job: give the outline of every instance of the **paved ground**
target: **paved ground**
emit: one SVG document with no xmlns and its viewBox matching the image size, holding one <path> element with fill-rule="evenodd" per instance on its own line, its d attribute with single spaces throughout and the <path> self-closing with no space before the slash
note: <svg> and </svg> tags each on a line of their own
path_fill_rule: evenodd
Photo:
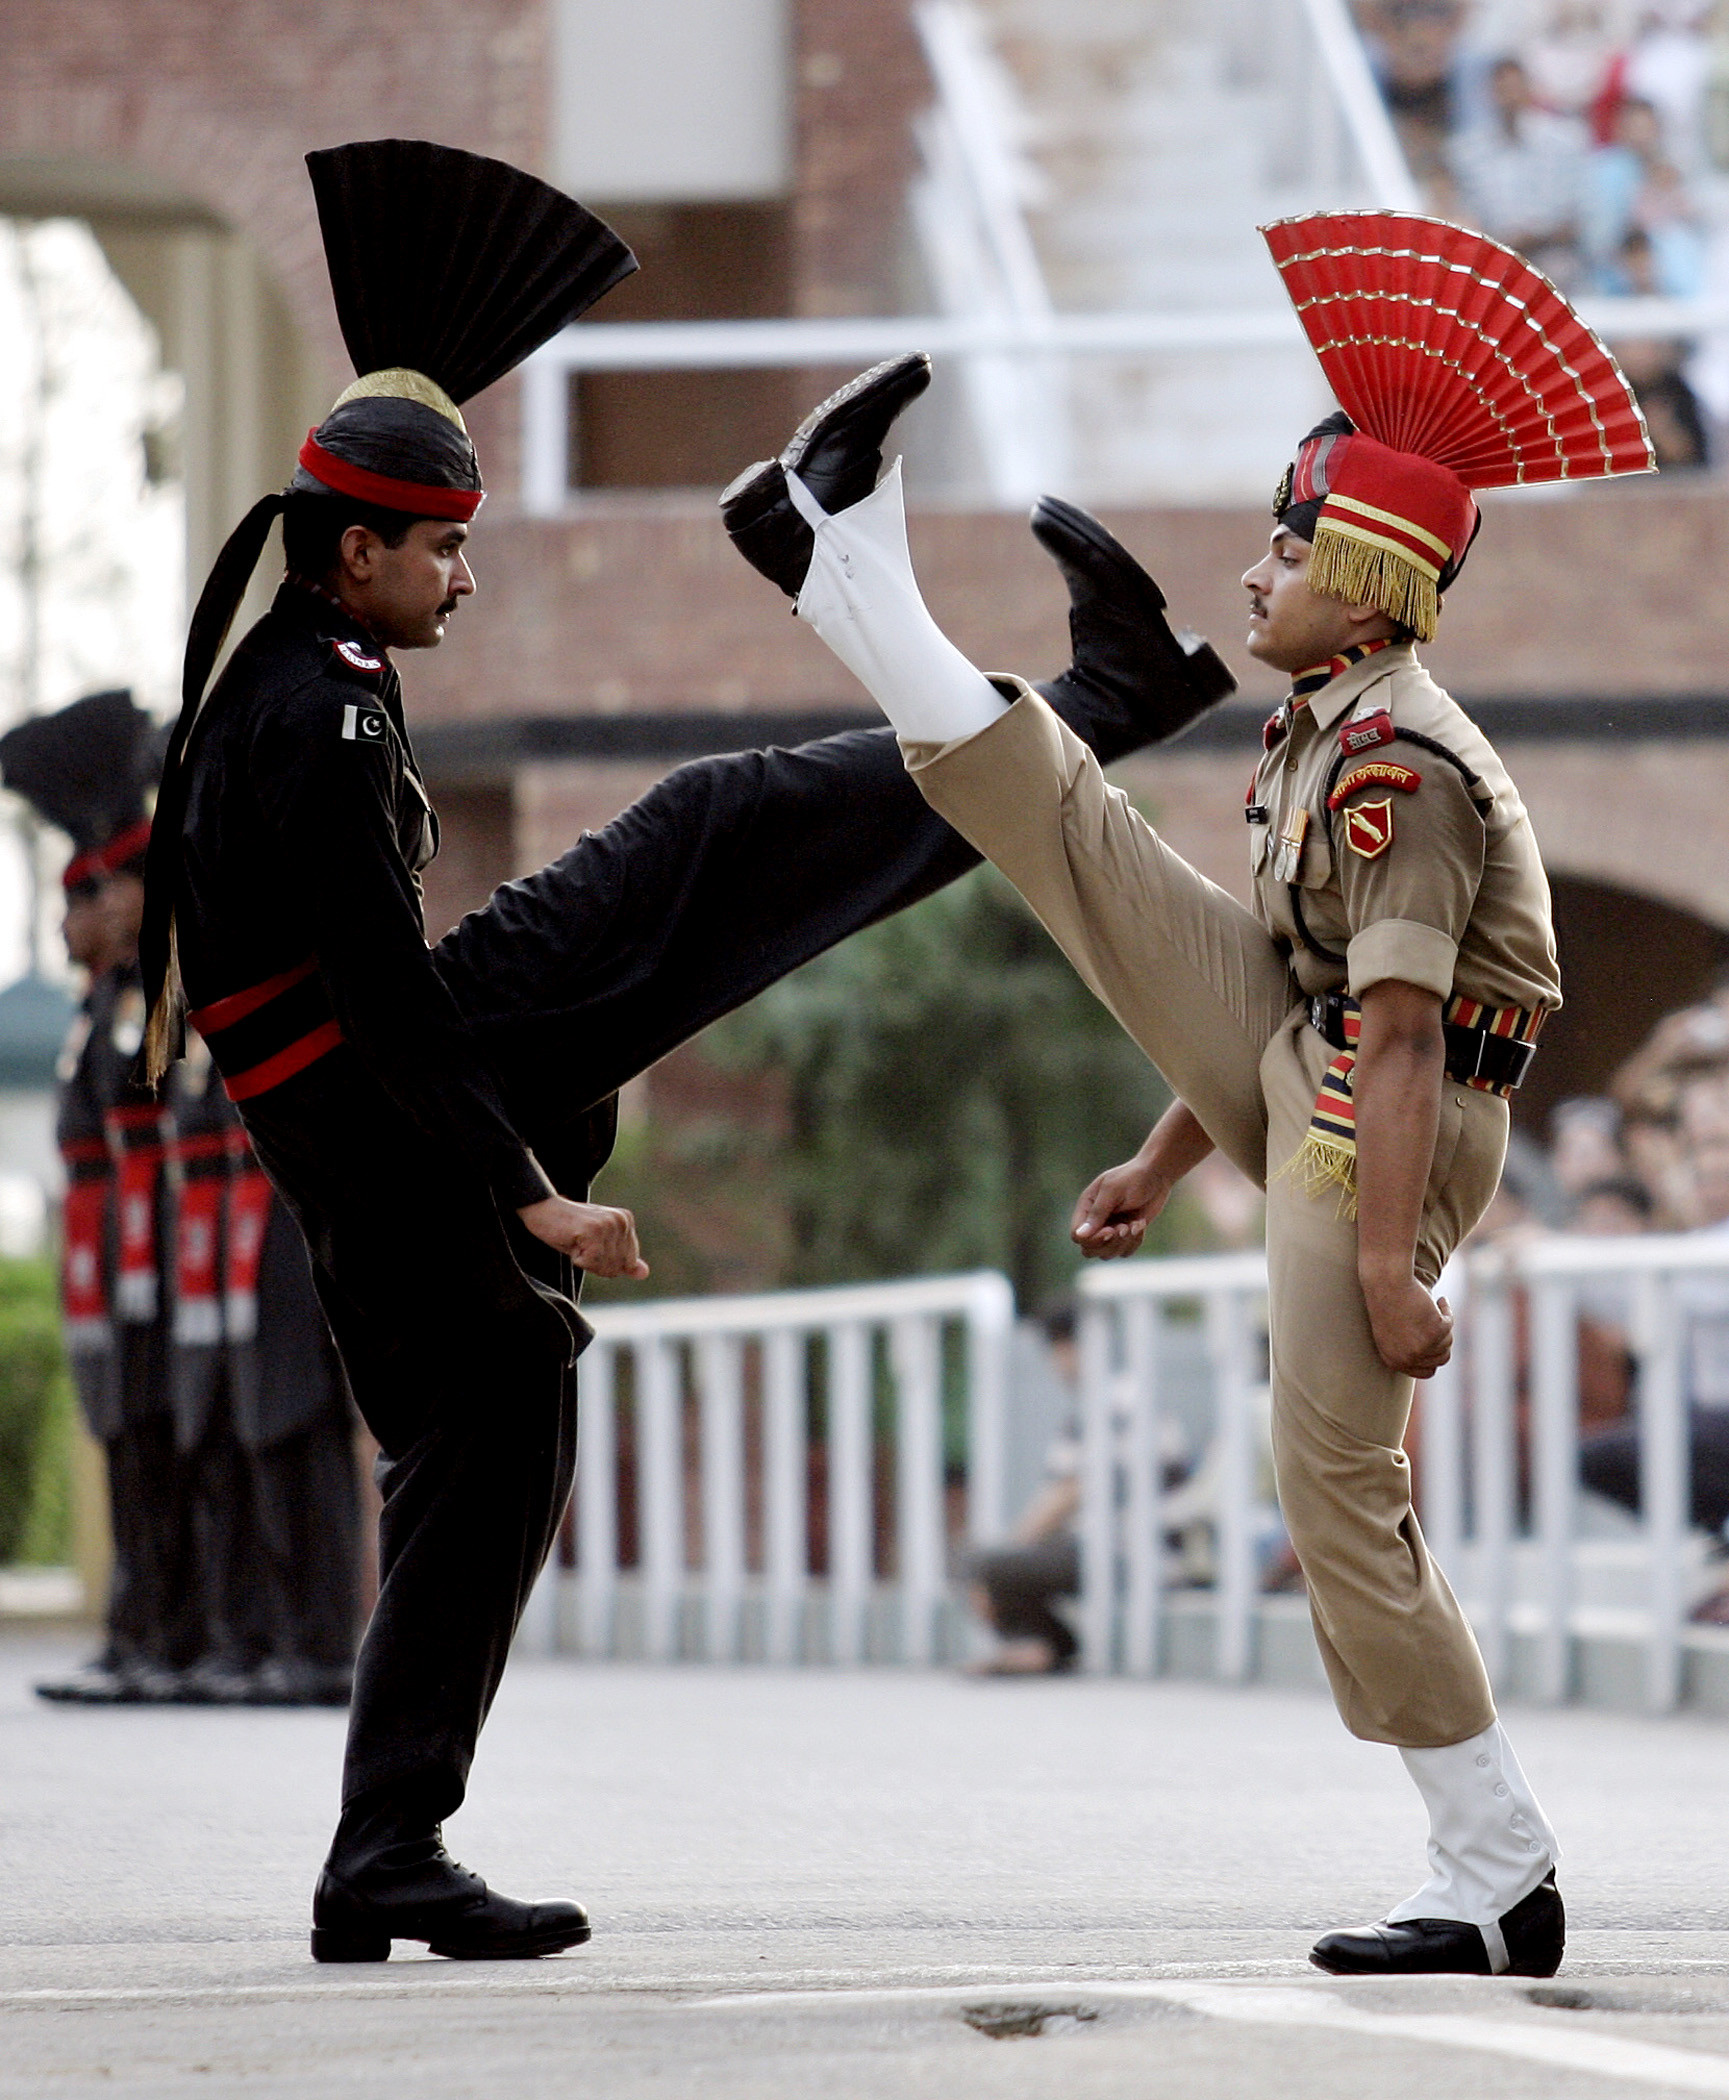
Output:
<svg viewBox="0 0 1729 2100">
<path fill-rule="evenodd" d="M 1573 1951 L 1556 1987 L 1463 1981 L 1349 1988 L 1316 1976 L 1303 1957 L 1319 1928 L 1376 1914 L 1420 1878 L 1421 1821 L 1393 1752 L 1351 1742 L 1324 1701 L 1304 1695 L 1071 1681 L 980 1686 L 935 1676 L 518 1665 L 506 1686 L 452 1847 L 515 1893 L 581 1895 L 596 1917 L 593 1946 L 542 1965 L 456 1965 L 398 1957 L 386 1968 L 315 1970 L 305 1954 L 306 1899 L 334 1805 L 339 1715 L 50 1710 L 29 1698 L 28 1680 L 63 1652 L 16 1639 L 0 1647 L 0 2096 L 486 2096 L 748 2100 L 1069 2095 L 1184 2100 L 1263 2093 L 1281 2100 L 1729 2091 L 1729 1723 L 1515 1712 L 1514 1737 L 1564 1839 Z"/>
</svg>

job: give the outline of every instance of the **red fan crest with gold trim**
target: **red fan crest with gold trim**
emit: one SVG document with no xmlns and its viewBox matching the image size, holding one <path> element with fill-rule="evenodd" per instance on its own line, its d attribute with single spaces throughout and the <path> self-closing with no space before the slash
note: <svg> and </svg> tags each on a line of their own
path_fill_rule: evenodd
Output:
<svg viewBox="0 0 1729 2100">
<path fill-rule="evenodd" d="M 1478 522 L 1472 490 L 1649 472 L 1656 466 L 1641 411 L 1613 356 L 1549 280 L 1501 243 L 1444 221 L 1392 211 L 1315 214 L 1261 228 L 1295 311 L 1354 432 L 1320 430 L 1304 442 L 1276 507 L 1319 502 L 1308 580 L 1322 594 L 1377 606 L 1421 640 L 1435 633 L 1439 593 L 1462 560 Z"/>
<path fill-rule="evenodd" d="M 1412 453 L 1449 468 L 1472 489 L 1652 471 L 1655 463 L 1640 409 L 1614 357 L 1550 281 L 1505 245 L 1444 221 L 1384 211 L 1311 215 L 1261 229 L 1294 307 L 1340 404 L 1360 429 L 1396 451 Z"/>
</svg>

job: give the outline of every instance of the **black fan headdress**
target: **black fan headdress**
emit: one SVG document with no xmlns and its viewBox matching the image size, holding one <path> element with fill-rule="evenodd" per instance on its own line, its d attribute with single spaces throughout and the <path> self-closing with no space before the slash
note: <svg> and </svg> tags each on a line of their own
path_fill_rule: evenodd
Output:
<svg viewBox="0 0 1729 2100">
<path fill-rule="evenodd" d="M 500 161 L 421 141 L 378 139 L 307 155 L 338 319 L 358 376 L 302 447 L 293 483 L 253 506 L 220 552 L 191 619 L 183 669 L 181 714 L 169 743 L 150 863 L 141 956 L 151 1011 L 146 1063 L 154 1080 L 178 1051 L 177 987 L 170 987 L 173 901 L 185 809 L 179 763 L 206 684 L 275 518 L 289 497 L 338 495 L 411 516 L 469 519 L 484 497 L 480 472 L 460 404 L 505 375 L 637 267 L 631 251 L 601 220 L 561 192 Z"/>
<path fill-rule="evenodd" d="M 28 718 L 0 738 L 0 781 L 26 799 L 43 820 L 70 835 L 75 851 L 62 879 L 69 894 L 93 888 L 108 876 L 140 868 L 151 829 L 145 807 L 157 738 L 152 718 L 136 706 L 128 689 L 94 693 L 56 712 Z"/>
</svg>

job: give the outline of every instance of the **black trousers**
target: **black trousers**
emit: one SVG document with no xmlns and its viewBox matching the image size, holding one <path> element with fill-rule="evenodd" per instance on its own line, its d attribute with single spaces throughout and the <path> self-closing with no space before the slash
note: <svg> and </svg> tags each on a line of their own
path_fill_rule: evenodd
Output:
<svg viewBox="0 0 1729 2100">
<path fill-rule="evenodd" d="M 268 1584 L 271 1646 L 278 1654 L 321 1665 L 344 1667 L 353 1662 L 358 1634 L 358 1586 L 361 1522 L 351 1417 L 345 1398 L 337 1394 L 328 1408 L 304 1428 L 247 1455 L 258 1541 Z"/>
<path fill-rule="evenodd" d="M 274 1647 L 272 1602 L 249 1461 L 235 1433 L 225 1388 L 217 1386 L 196 1444 L 181 1455 L 191 1506 L 195 1564 L 193 1575 L 200 1615 L 199 1652 L 240 1670 L 259 1663 Z"/>
<path fill-rule="evenodd" d="M 397 1795 L 436 1818 L 455 1810 L 523 1608 L 552 1544 L 575 1474 L 575 1333 L 547 1252 L 420 1136 L 343 1047 L 242 1110 L 257 1153 L 306 1234 L 316 1284 L 361 1413 L 381 1444 L 380 1598 L 359 1650 L 342 1797 Z M 434 949 L 439 968 L 488 1051 L 522 1131 L 562 1189 L 579 1197 L 606 1154 L 593 1145 L 596 1105 L 670 1049 L 844 937 L 945 886 L 979 858 L 927 806 L 904 770 L 892 732 L 872 731 L 687 764 L 539 874 L 508 885 Z M 1143 740 L 1118 709 L 1069 695 L 1062 710 L 1104 757 L 1118 756 Z"/>
<path fill-rule="evenodd" d="M 177 1448 L 172 1416 L 163 1409 L 127 1418 L 105 1445 L 114 1554 L 107 1613 L 107 1656 L 110 1661 L 142 1660 L 167 1668 L 183 1668 L 197 1659 L 203 1648 L 203 1611 L 198 1582 L 194 1503 L 189 1470 Z"/>
<path fill-rule="evenodd" d="M 1693 1407 L 1689 1408 L 1690 1516 L 1693 1524 L 1715 1533 L 1729 1518 L 1729 1409 Z M 1582 1441 L 1580 1455 L 1581 1476 L 1585 1485 L 1637 1513 L 1641 1507 L 1641 1462 L 1637 1424 L 1595 1433 Z"/>
<path fill-rule="evenodd" d="M 1069 1625 L 1052 1608 L 1053 1598 L 1078 1595 L 1080 1573 L 1078 1540 L 1071 1534 L 1061 1534 L 1026 1545 L 986 1550 L 976 1556 L 971 1565 L 972 1579 L 986 1591 L 993 1627 L 1007 1639 L 1037 1638 L 1048 1643 L 1059 1663 L 1073 1659 L 1080 1645 Z"/>
</svg>

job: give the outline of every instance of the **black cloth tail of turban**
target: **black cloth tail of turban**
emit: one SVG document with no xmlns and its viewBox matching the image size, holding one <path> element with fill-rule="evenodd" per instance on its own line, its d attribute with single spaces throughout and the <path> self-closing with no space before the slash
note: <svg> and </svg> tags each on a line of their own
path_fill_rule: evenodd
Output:
<svg viewBox="0 0 1729 2100">
<path fill-rule="evenodd" d="M 638 267 L 630 250 L 600 219 L 563 193 L 503 162 L 428 142 L 385 138 L 335 147 L 306 156 L 338 319 L 358 376 L 402 371 L 423 376 L 458 405 L 502 377 Z M 145 1056 L 153 1080 L 179 1052 L 178 988 L 170 985 L 172 915 L 185 809 L 183 759 L 207 683 L 272 525 L 289 494 L 340 493 L 412 515 L 467 517 L 479 499 L 480 473 L 467 433 L 438 408 L 387 390 L 346 400 L 312 433 L 291 489 L 264 497 L 241 520 L 218 556 L 192 617 L 183 667 L 181 711 L 169 743 L 150 856 L 141 958 L 151 1013 Z"/>
</svg>

